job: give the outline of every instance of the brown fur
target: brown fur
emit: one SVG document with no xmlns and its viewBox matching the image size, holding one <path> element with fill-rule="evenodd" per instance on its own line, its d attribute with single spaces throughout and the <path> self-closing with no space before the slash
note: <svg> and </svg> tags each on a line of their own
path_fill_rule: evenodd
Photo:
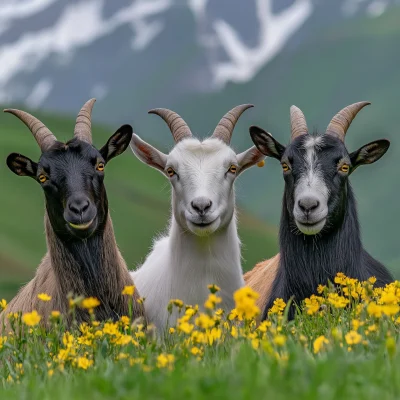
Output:
<svg viewBox="0 0 400 400">
<path fill-rule="evenodd" d="M 20 312 L 24 313 L 36 310 L 42 317 L 43 322 L 47 321 L 51 311 L 57 310 L 64 314 L 68 312 L 69 306 L 67 296 L 70 293 L 87 297 L 93 296 L 99 299 L 101 305 L 95 309 L 96 319 L 103 320 L 129 314 L 129 305 L 130 297 L 121 294 L 124 287 L 134 285 L 129 272 L 116 243 L 111 219 L 109 215 L 102 236 L 102 246 L 101 265 L 96 266 L 96 275 L 93 282 L 88 283 L 81 274 L 82 269 L 72 254 L 63 244 L 61 240 L 56 236 L 46 213 L 45 220 L 46 236 L 48 251 L 42 260 L 33 279 L 23 287 L 0 315 L 0 321 L 7 323 L 6 315 L 11 312 Z M 133 317 L 144 316 L 143 307 L 136 302 L 139 296 L 136 290 L 133 299 Z M 88 312 L 82 309 L 77 309 L 76 318 L 78 323 L 90 320 Z M 39 293 L 45 293 L 51 296 L 51 301 L 43 302 L 37 298 Z"/>
<path fill-rule="evenodd" d="M 260 295 L 257 301 L 257 305 L 260 309 L 262 313 L 265 308 L 270 296 L 272 288 L 273 283 L 279 267 L 280 254 L 279 253 L 270 259 L 263 261 L 259 263 L 251 270 L 244 274 L 245 284 L 249 287 L 255 291 Z"/>
</svg>

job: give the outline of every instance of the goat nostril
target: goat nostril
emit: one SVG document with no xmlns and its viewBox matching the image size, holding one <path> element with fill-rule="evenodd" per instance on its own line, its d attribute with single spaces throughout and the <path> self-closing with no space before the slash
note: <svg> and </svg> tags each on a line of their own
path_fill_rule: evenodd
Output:
<svg viewBox="0 0 400 400">
<path fill-rule="evenodd" d="M 318 200 L 315 202 L 316 203 L 310 206 L 310 211 L 315 210 L 317 207 L 318 209 L 319 204 L 320 204 Z"/>
<path fill-rule="evenodd" d="M 88 209 L 89 205 L 89 201 L 85 201 L 87 202 L 82 206 L 81 211 L 82 213 L 86 211 Z"/>
</svg>

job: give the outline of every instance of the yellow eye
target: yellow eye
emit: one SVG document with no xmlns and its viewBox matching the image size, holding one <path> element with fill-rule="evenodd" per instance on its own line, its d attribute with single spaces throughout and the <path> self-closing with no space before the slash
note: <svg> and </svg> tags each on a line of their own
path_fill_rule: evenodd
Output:
<svg viewBox="0 0 400 400">
<path fill-rule="evenodd" d="M 281 166 L 282 164 L 282 168 L 284 172 L 290 171 L 288 170 L 290 169 L 287 163 L 282 163 Z"/>
<path fill-rule="evenodd" d="M 172 177 L 176 174 L 174 170 L 172 169 L 174 168 L 169 167 L 167 170 L 167 175 L 168 173 L 169 177 Z"/>
<path fill-rule="evenodd" d="M 104 171 L 104 163 L 100 162 L 99 162 L 96 167 L 97 170 L 101 172 Z"/>
<path fill-rule="evenodd" d="M 340 167 L 340 171 L 344 173 L 348 173 L 350 168 L 349 165 L 345 164 L 344 164 Z"/>
<path fill-rule="evenodd" d="M 237 167 L 235 165 L 231 165 L 229 169 L 229 172 L 235 174 L 236 174 L 237 170 Z"/>
<path fill-rule="evenodd" d="M 41 174 L 40 176 L 39 174 L 39 179 L 40 183 L 43 183 L 47 181 L 47 177 L 45 175 Z"/>
</svg>

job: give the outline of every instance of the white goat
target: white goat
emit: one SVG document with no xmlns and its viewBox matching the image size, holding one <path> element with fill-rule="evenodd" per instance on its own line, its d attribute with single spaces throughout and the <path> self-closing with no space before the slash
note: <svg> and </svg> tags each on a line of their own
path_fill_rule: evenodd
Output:
<svg viewBox="0 0 400 400">
<path fill-rule="evenodd" d="M 156 109 L 149 112 L 159 115 L 168 125 L 177 144 L 167 156 L 142 140 L 134 134 L 131 143 L 131 148 L 136 156 L 143 162 L 160 171 L 169 178 L 172 186 L 172 214 L 168 235 L 155 241 L 153 248 L 143 265 L 132 274 L 139 292 L 145 299 L 145 308 L 148 319 L 156 325 L 158 329 L 165 329 L 168 323 L 175 324 L 177 316 L 176 312 L 170 318 L 166 307 L 171 299 L 179 299 L 188 304 L 203 306 L 209 292 L 207 286 L 212 283 L 221 287 L 222 308 L 227 311 L 234 307 L 233 293 L 244 284 L 241 265 L 240 240 L 238 236 L 235 211 L 235 197 L 233 184 L 237 176 L 246 169 L 263 160 L 264 156 L 254 147 L 238 155 L 229 146 L 234 127 L 241 114 L 252 105 L 242 105 L 234 108 L 223 117 L 211 137 L 203 141 L 194 138 L 188 126 L 177 113 L 164 109 Z"/>
</svg>

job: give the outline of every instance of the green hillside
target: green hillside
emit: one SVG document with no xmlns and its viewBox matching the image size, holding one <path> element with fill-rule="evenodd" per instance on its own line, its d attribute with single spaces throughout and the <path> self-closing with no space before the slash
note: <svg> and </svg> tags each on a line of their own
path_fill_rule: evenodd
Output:
<svg viewBox="0 0 400 400">
<path fill-rule="evenodd" d="M 31 179 L 14 175 L 6 166 L 5 159 L 10 152 L 19 152 L 35 160 L 39 158 L 40 152 L 38 146 L 27 128 L 13 116 L 1 113 L 0 118 L 1 133 L 0 140 L 0 180 L 2 184 L 2 192 L 0 198 L 0 291 L 0 297 L 10 298 L 21 285 L 32 277 L 35 269 L 46 250 L 43 222 L 44 200 L 42 191 L 37 183 Z M 123 155 L 114 160 L 107 166 L 106 183 L 111 213 L 118 243 L 130 268 L 143 261 L 151 246 L 153 238 L 165 230 L 169 219 L 170 191 L 169 184 L 160 173 L 140 163 L 128 149 Z M 239 212 L 240 235 L 243 243 L 244 268 L 249 268 L 257 262 L 276 253 L 277 249 L 276 228 L 271 228 L 245 212 Z M 72 135 L 74 124 L 73 120 L 43 114 L 39 116 L 60 140 L 68 140 Z M 96 126 L 93 128 L 95 145 L 102 146 L 114 130 Z M 241 179 L 247 179 L 245 174 Z"/>
</svg>

